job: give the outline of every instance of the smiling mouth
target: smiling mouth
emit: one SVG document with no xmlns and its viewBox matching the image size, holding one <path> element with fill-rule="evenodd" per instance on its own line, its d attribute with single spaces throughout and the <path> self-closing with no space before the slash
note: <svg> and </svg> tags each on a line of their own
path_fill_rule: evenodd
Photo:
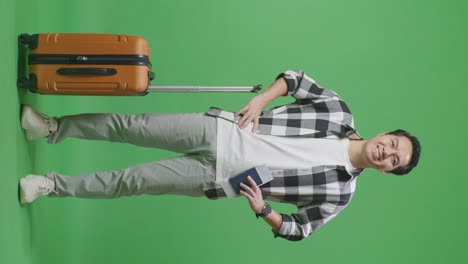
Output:
<svg viewBox="0 0 468 264">
<path fill-rule="evenodd" d="M 380 149 L 378 144 L 374 150 L 374 158 L 376 161 L 380 161 L 381 159 L 381 154 Z"/>
</svg>

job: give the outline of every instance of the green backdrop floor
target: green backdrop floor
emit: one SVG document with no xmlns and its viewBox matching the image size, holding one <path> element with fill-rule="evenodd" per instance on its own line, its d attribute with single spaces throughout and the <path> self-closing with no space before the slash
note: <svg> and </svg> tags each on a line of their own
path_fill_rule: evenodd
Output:
<svg viewBox="0 0 468 264">
<path fill-rule="evenodd" d="M 259 263 L 317 262 L 325 263 L 465 263 L 468 255 L 464 247 L 468 233 L 465 200 L 467 177 L 463 169 L 466 125 L 463 106 L 466 93 L 467 4 L 463 1 L 449 0 L 376 2 L 371 0 L 351 1 L 276 1 L 259 0 L 217 1 L 213 0 L 133 1 L 88 0 L 74 1 L 46 0 L 3 0 L 1 4 L 1 71 L 2 76 L 0 146 L 2 181 L 0 185 L 1 223 L 0 263 L 91 263 Z M 17 45 L 16 36 L 24 32 L 81 32 L 122 33 L 145 36 L 150 41 L 154 69 L 157 74 L 156 85 L 268 85 L 279 72 L 288 69 L 304 69 L 324 86 L 335 90 L 347 101 L 354 113 L 358 130 L 366 138 L 383 131 L 403 127 L 421 137 L 423 151 L 421 165 L 410 176 L 398 178 L 367 170 L 358 182 L 357 192 L 349 208 L 305 241 L 293 243 L 273 238 L 268 226 L 254 218 L 245 199 L 218 201 L 169 196 L 159 197 L 144 196 L 107 200 L 56 199 L 44 197 L 29 206 L 20 206 L 17 193 L 18 180 L 29 173 L 43 173 L 54 170 L 73 175 L 99 170 L 116 169 L 147 161 L 175 157 L 176 153 L 103 142 L 91 142 L 69 139 L 58 145 L 48 145 L 43 141 L 27 143 L 19 124 L 20 103 L 28 103 L 53 116 L 85 112 L 201 112 L 213 105 L 234 111 L 238 110 L 251 98 L 251 94 L 152 94 L 145 97 L 98 97 L 40 96 L 16 88 Z M 294 213 L 294 207 L 275 203 L 272 208 L 283 213 Z M 292 98 L 280 98 L 269 106 L 291 102 Z"/>
</svg>

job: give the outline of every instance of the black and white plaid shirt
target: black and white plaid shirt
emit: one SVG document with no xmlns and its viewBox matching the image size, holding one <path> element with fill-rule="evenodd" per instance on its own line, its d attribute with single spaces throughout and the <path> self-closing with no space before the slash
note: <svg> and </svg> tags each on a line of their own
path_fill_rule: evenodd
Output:
<svg viewBox="0 0 468 264">
<path fill-rule="evenodd" d="M 275 237 L 279 236 L 292 241 L 301 240 L 309 236 L 321 226 L 333 218 L 348 205 L 354 192 L 356 176 L 360 174 L 362 170 L 349 174 L 343 166 L 313 166 L 309 168 L 291 169 L 270 169 L 274 177 L 272 181 L 261 186 L 264 199 L 294 204 L 299 210 L 291 215 L 281 214 L 283 223 L 280 229 L 274 233 Z M 257 133 L 266 135 L 285 136 L 298 136 L 316 138 L 335 136 L 339 138 L 346 138 L 362 139 L 355 130 L 352 114 L 343 100 L 334 92 L 321 87 L 311 78 L 302 71 L 287 71 L 276 78 L 285 78 L 288 88 L 287 94 L 297 99 L 294 103 L 276 107 L 262 112 Z M 204 189 L 206 196 L 211 199 L 225 198 L 226 194 L 217 182 L 206 183 Z M 241 117 L 217 108 L 210 108 L 206 115 L 222 118 L 236 123 Z"/>
</svg>

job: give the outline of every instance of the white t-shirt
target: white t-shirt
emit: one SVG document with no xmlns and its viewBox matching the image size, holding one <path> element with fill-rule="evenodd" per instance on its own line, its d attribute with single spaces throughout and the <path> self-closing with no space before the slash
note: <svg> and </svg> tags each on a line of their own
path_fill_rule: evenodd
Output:
<svg viewBox="0 0 468 264">
<path fill-rule="evenodd" d="M 356 170 L 352 165 L 349 159 L 348 152 L 348 146 L 349 142 L 348 138 L 340 139 L 336 137 L 319 138 L 297 137 L 287 137 L 255 134 L 251 133 L 253 123 L 241 130 L 237 124 L 218 117 L 217 122 L 217 149 L 216 182 L 222 182 L 246 170 L 259 165 L 265 165 L 270 168 L 275 169 L 290 169 L 309 168 L 313 166 L 336 165 L 344 166 L 349 173 Z"/>
</svg>

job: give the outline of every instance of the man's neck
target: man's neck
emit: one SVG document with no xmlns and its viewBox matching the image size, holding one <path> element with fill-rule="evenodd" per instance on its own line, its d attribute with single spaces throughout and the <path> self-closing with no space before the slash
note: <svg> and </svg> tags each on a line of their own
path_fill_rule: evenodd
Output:
<svg viewBox="0 0 468 264">
<path fill-rule="evenodd" d="M 366 141 L 364 140 L 356 140 L 350 139 L 349 142 L 348 149 L 348 153 L 350 161 L 354 168 L 359 169 L 363 169 L 367 167 L 367 162 L 365 159 L 365 145 Z"/>
</svg>

